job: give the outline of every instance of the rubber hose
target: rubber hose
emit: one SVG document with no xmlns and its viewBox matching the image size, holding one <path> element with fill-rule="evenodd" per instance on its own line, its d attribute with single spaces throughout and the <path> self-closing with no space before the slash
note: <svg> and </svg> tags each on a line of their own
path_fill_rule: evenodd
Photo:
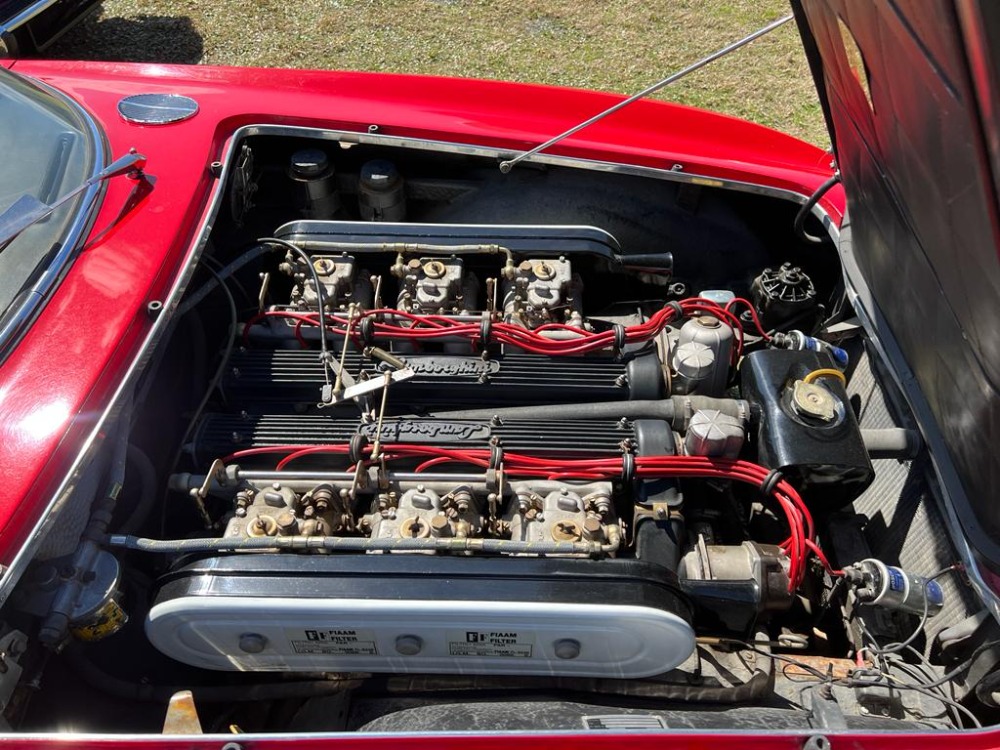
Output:
<svg viewBox="0 0 1000 750">
<path fill-rule="evenodd" d="M 810 234 L 805 230 L 804 226 L 806 219 L 823 195 L 836 184 L 840 182 L 841 177 L 839 171 L 822 183 L 801 207 L 794 220 L 794 231 L 802 240 L 814 244 L 822 243 L 825 239 Z"/>
<path fill-rule="evenodd" d="M 126 480 L 130 479 L 128 468 L 134 469 L 138 482 L 139 498 L 127 519 L 118 527 L 118 532 L 122 534 L 133 534 L 139 529 L 152 511 L 158 496 L 157 487 L 157 476 L 154 466 L 146 453 L 134 445 L 130 444 L 127 450 L 127 467 L 125 476 Z"/>
<path fill-rule="evenodd" d="M 421 693 L 497 690 L 524 692 L 586 693 L 596 695 L 609 695 L 697 703 L 737 704 L 759 699 L 767 693 L 771 682 L 772 660 L 766 657 L 760 657 L 749 678 L 744 682 L 730 686 L 682 684 L 641 679 L 541 677 L 527 677 L 503 675 L 419 675 L 390 677 L 384 681 L 384 692 L 399 695 L 410 695 Z"/>
<path fill-rule="evenodd" d="M 916 431 L 903 428 L 887 428 L 885 429 L 862 429 L 861 434 L 863 442 L 870 458 L 875 459 L 897 459 L 902 460 L 915 458 L 921 447 L 920 435 Z"/>
<path fill-rule="evenodd" d="M 632 419 L 658 419 L 670 422 L 674 429 L 682 430 L 686 428 L 688 419 L 696 410 L 717 410 L 728 416 L 744 420 L 750 415 L 747 402 L 741 400 L 700 396 L 675 396 L 668 399 L 585 403 L 553 405 L 506 407 L 440 412 L 431 415 L 436 418 L 462 420 L 487 420 L 496 417 L 504 419 L 572 420 L 617 419 L 624 417 Z"/>
<path fill-rule="evenodd" d="M 254 260 L 271 252 L 271 248 L 264 245 L 257 245 L 246 252 L 217 272 L 215 276 L 207 282 L 182 303 L 178 309 L 178 315 L 183 315 L 195 307 L 204 299 L 224 280 Z"/>
<path fill-rule="evenodd" d="M 157 685 L 134 682 L 110 675 L 88 659 L 79 646 L 74 644 L 64 651 L 64 656 L 71 667 L 89 686 L 120 699 L 146 702 L 167 703 L 176 692 L 183 690 L 192 690 L 196 702 L 222 703 L 263 701 L 296 698 L 310 698 L 335 694 L 361 686 L 363 681 L 359 679 L 341 679 L 259 683 L 240 685 L 206 686 L 176 685 Z"/>
</svg>

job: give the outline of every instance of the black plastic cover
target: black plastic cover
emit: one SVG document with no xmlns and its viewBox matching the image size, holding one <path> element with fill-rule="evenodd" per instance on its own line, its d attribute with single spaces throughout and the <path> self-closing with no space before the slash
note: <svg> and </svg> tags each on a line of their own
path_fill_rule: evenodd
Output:
<svg viewBox="0 0 1000 750">
<path fill-rule="evenodd" d="M 439 245 L 499 244 L 522 256 L 549 256 L 590 254 L 603 257 L 612 265 L 618 266 L 622 260 L 622 252 L 618 242 L 611 234 L 599 228 L 587 226 L 435 224 L 407 223 L 377 223 L 356 221 L 294 221 L 281 226 L 275 232 L 276 237 L 308 247 L 309 242 L 390 243 L 419 243 Z M 668 262 L 671 254 L 664 253 Z"/>
<path fill-rule="evenodd" d="M 498 701 L 468 701 L 444 700 L 440 703 L 416 706 L 361 698 L 351 707 L 351 728 L 363 733 L 532 732 L 566 732 L 612 734 L 658 731 L 663 732 L 720 730 L 750 732 L 822 730 L 826 728 L 818 718 L 804 710 L 755 706 L 706 710 L 702 708 L 622 707 L 595 699 L 592 703 L 548 700 Z M 926 729 L 925 725 L 888 718 L 846 714 L 844 718 L 845 728 L 860 731 L 911 730 Z M 602 739 L 591 742 L 579 740 L 580 747 L 606 742 Z M 316 731 L 326 728 L 323 724 L 301 728 Z M 668 747 L 675 743 L 664 737 L 661 746 Z"/>
<path fill-rule="evenodd" d="M 593 603 L 644 606 L 671 612 L 691 622 L 691 605 L 676 583 L 676 577 L 661 567 L 634 560 L 595 560 L 568 558 L 465 558 L 404 554 L 368 555 L 298 555 L 254 554 L 207 558 L 181 565 L 160 579 L 156 604 L 185 596 L 232 596 L 262 598 L 277 597 L 380 599 L 479 600 L 554 603 Z"/>
</svg>

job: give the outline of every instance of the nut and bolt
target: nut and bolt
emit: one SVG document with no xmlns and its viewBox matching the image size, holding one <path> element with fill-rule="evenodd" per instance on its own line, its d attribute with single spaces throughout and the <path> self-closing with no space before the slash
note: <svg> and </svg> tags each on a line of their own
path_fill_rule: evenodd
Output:
<svg viewBox="0 0 1000 750">
<path fill-rule="evenodd" d="M 240 635 L 238 645 L 243 652 L 251 654 L 258 654 L 264 651 L 267 645 L 267 638 L 261 634 L 253 633 L 245 633 Z"/>
<path fill-rule="evenodd" d="M 398 653 L 402 655 L 409 656 L 419 654 L 423 647 L 423 641 L 419 636 L 413 635 L 399 635 L 395 641 L 395 648 Z"/>
<path fill-rule="evenodd" d="M 431 521 L 431 525 L 430 532 L 432 537 L 448 537 L 452 536 L 452 530 L 450 520 L 444 515 L 436 515 Z"/>
<path fill-rule="evenodd" d="M 446 274 L 446 266 L 441 261 L 433 260 L 423 264 L 423 271 L 426 276 L 432 279 L 440 279 Z"/>
<path fill-rule="evenodd" d="M 557 640 L 553 645 L 553 652 L 557 658 L 565 660 L 575 659 L 581 654 L 581 645 L 579 641 L 571 638 Z"/>
<path fill-rule="evenodd" d="M 603 527 L 600 519 L 590 516 L 585 521 L 583 527 L 583 538 L 589 541 L 603 541 Z"/>
<path fill-rule="evenodd" d="M 537 278 L 544 281 L 551 280 L 555 275 L 555 271 L 553 267 L 544 261 L 535 264 L 532 270 Z"/>
<path fill-rule="evenodd" d="M 289 511 L 285 511 L 277 516 L 275 520 L 279 536 L 294 536 L 298 530 L 298 521 L 294 514 Z"/>
</svg>

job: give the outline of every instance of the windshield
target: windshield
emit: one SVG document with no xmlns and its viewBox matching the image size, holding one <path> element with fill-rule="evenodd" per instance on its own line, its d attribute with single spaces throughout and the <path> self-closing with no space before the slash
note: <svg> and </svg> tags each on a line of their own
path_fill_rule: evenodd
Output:
<svg viewBox="0 0 1000 750">
<path fill-rule="evenodd" d="M 94 142 L 83 113 L 66 101 L 5 70 L 0 70 L 0 150 L 4 164 L 0 172 L 0 213 L 26 193 L 43 202 L 50 202 L 89 177 L 94 168 L 95 153 Z M 31 288 L 63 248 L 68 233 L 85 196 L 69 202 L 21 234 L 0 252 L 0 310 L 6 319 L 20 306 L 15 304 L 22 292 Z"/>
</svg>

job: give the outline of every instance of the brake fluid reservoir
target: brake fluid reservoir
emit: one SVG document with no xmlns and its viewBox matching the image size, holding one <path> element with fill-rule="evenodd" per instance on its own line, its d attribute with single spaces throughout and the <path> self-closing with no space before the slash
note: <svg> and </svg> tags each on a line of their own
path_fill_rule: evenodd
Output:
<svg viewBox="0 0 1000 750">
<path fill-rule="evenodd" d="M 689 392 L 709 396 L 723 396 L 728 383 L 733 342 L 733 331 L 731 327 L 714 316 L 704 315 L 688 320 L 680 329 L 676 351 L 688 351 L 687 344 L 699 344 L 708 348 L 713 355 L 711 364 L 703 373 L 699 373 L 699 381 L 691 383 Z"/>
<path fill-rule="evenodd" d="M 326 153 L 321 150 L 309 148 L 297 151 L 291 157 L 288 169 L 288 176 L 301 186 L 300 191 L 304 214 L 309 218 L 318 219 L 333 219 L 340 211 L 340 198 L 336 188 L 335 170 Z"/>
<path fill-rule="evenodd" d="M 404 181 L 395 165 L 387 160 L 376 159 L 366 162 L 361 169 L 358 192 L 359 210 L 361 217 L 366 221 L 400 222 L 406 219 L 406 202 Z"/>
</svg>

